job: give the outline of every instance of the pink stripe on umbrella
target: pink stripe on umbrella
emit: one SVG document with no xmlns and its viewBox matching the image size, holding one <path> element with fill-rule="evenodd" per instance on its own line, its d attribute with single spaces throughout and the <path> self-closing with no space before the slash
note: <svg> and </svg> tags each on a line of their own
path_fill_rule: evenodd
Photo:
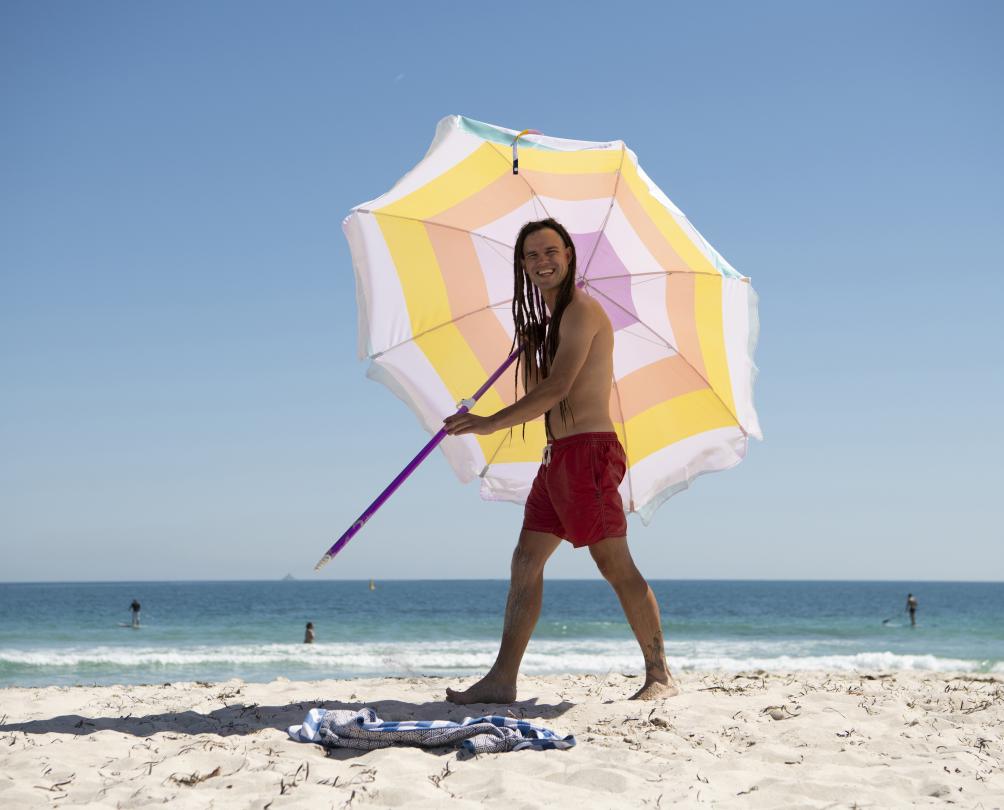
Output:
<svg viewBox="0 0 1004 810">
<path fill-rule="evenodd" d="M 631 279 L 627 269 L 602 231 L 584 234 L 571 234 L 576 250 L 580 276 L 584 277 L 590 288 L 599 293 L 596 298 L 603 307 L 611 321 L 615 332 L 640 321 L 632 299 Z"/>
</svg>

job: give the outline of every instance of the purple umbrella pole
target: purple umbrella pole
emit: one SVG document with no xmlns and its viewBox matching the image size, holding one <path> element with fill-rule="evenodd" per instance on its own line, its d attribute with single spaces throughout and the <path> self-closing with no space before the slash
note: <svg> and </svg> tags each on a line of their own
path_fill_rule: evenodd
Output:
<svg viewBox="0 0 1004 810">
<path fill-rule="evenodd" d="M 445 429 L 440 429 L 420 451 L 344 533 L 315 565 L 315 571 L 319 570 L 343 549 L 366 523 L 447 435 Z M 471 398 L 461 403 L 455 414 L 466 413 L 494 383 L 501 375 L 516 359 L 521 349 L 517 348 L 474 394 Z"/>
</svg>

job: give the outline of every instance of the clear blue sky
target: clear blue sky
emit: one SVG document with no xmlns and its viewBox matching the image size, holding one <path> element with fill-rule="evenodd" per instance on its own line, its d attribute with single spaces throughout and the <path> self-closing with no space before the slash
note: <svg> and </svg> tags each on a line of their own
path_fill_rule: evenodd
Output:
<svg viewBox="0 0 1004 810">
<path fill-rule="evenodd" d="M 427 439 L 412 416 L 356 359 L 354 283 L 340 222 L 351 206 L 380 194 L 422 157 L 440 117 L 450 114 L 577 139 L 625 139 L 650 175 L 733 265 L 751 278 L 762 300 L 757 403 L 766 438 L 737 469 L 703 478 L 661 508 L 650 527 L 630 522 L 631 544 L 643 573 L 652 578 L 1004 579 L 1001 305 L 1004 193 L 1004 4 L 997 2 L 486 4 L 471 3 L 45 2 L 6 0 L 0 14 L 0 580 L 313 577 L 312 564 Z M 505 577 L 522 514 L 517 506 L 480 502 L 475 485 L 462 487 L 437 453 L 321 575 L 328 578 Z M 588 554 L 564 548 L 549 563 L 552 577 L 596 576 Z"/>
</svg>

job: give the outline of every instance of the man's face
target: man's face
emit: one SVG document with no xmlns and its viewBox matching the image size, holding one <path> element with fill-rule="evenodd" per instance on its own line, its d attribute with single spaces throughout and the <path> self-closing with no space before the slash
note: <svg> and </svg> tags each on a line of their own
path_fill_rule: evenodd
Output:
<svg viewBox="0 0 1004 810">
<path fill-rule="evenodd" d="M 544 228 L 529 235 L 523 243 L 523 267 L 531 281 L 542 293 L 558 289 L 567 275 L 571 258 L 571 249 L 565 247 L 560 235 L 550 228 Z"/>
</svg>

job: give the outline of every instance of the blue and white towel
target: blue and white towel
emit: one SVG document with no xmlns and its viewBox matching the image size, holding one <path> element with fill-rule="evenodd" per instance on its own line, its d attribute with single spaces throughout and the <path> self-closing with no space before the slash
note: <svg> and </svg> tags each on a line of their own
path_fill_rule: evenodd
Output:
<svg viewBox="0 0 1004 810">
<path fill-rule="evenodd" d="M 333 710 L 311 709 L 301 725 L 289 726 L 288 733 L 295 741 L 316 743 L 333 748 L 374 749 L 397 745 L 432 747 L 460 744 L 467 751 L 478 754 L 533 749 L 568 749 L 576 744 L 574 735 L 560 736 L 550 729 L 521 720 L 495 715 L 464 719 L 461 723 L 439 720 L 417 721 L 381 721 L 372 707 L 358 710 Z"/>
</svg>

